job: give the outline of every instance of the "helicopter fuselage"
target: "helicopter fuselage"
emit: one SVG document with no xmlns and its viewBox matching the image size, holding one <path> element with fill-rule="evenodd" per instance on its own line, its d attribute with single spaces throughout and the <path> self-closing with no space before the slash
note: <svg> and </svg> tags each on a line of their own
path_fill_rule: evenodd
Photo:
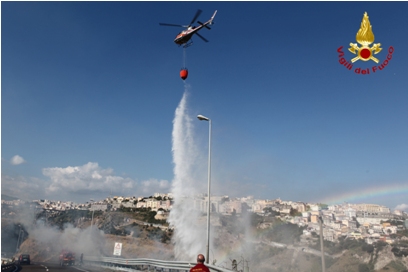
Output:
<svg viewBox="0 0 408 272">
<path fill-rule="evenodd" d="M 216 10 L 213 15 L 208 21 L 204 23 L 200 23 L 200 25 L 195 27 L 196 26 L 190 26 L 186 29 L 180 32 L 176 37 L 174 41 L 176 44 L 181 45 L 185 45 L 191 39 L 194 34 L 197 34 L 202 39 L 207 42 L 209 42 L 199 34 L 197 32 L 203 28 L 204 27 L 211 29 L 206 25 L 211 25 L 213 24 L 213 20 L 217 12 Z"/>
<path fill-rule="evenodd" d="M 177 35 L 174 41 L 177 44 L 181 45 L 186 43 L 191 39 L 194 34 L 195 33 L 200 30 L 203 26 L 199 26 L 197 27 L 193 27 L 190 29 L 184 30 Z"/>
</svg>

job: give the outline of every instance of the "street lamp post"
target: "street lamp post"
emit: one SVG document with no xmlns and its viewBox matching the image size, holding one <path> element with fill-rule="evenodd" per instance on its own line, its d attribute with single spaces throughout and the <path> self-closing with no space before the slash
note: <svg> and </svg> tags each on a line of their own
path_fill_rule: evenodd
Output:
<svg viewBox="0 0 408 272">
<path fill-rule="evenodd" d="M 206 261 L 207 265 L 209 262 L 209 254 L 210 234 L 210 214 L 211 206 L 210 195 L 211 175 L 211 130 L 212 124 L 210 119 L 202 115 L 198 115 L 197 118 L 201 121 L 208 121 L 209 123 L 209 133 L 208 162 L 208 199 L 207 220 L 207 236 Z"/>
<path fill-rule="evenodd" d="M 20 227 L 19 234 L 16 247 L 16 254 L 18 252 L 19 248 L 21 234 L 22 230 L 22 226 L 20 225 L 18 226 Z"/>
<path fill-rule="evenodd" d="M 321 216 L 319 216 L 318 221 L 319 221 L 320 235 L 320 239 L 321 253 L 322 271 L 323 272 L 325 272 L 325 256 L 324 251 L 323 234 L 323 221 Z"/>
<path fill-rule="evenodd" d="M 92 205 L 94 202 L 91 198 L 91 201 L 93 203 L 91 204 L 92 212 L 91 227 L 91 229 L 93 229 L 93 225 L 94 211 L 94 207 L 92 207 L 94 205 Z"/>
</svg>

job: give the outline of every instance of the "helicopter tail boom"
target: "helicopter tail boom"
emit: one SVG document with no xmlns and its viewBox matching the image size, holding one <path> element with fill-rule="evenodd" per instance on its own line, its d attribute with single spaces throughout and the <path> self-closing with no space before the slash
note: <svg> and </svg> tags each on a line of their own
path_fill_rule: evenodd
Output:
<svg viewBox="0 0 408 272">
<path fill-rule="evenodd" d="M 217 10 L 216 10 L 210 20 L 209 19 L 209 24 L 212 25 L 213 24 L 213 20 L 217 12 Z"/>
</svg>

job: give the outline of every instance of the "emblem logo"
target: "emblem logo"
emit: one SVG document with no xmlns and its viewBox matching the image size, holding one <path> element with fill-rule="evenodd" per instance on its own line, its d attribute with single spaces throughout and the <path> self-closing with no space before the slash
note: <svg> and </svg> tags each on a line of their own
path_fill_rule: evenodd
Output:
<svg viewBox="0 0 408 272">
<path fill-rule="evenodd" d="M 344 66 L 349 70 L 353 70 L 353 65 L 356 61 L 360 60 L 366 62 L 371 60 L 378 64 L 380 60 L 374 56 L 382 51 L 381 43 L 374 43 L 374 36 L 367 12 L 365 12 L 359 29 L 356 35 L 356 39 L 357 43 L 350 43 L 350 48 L 347 49 L 357 57 L 352 58 L 350 62 L 346 60 L 345 55 L 343 51 L 343 46 L 341 46 L 336 50 L 339 54 L 339 63 Z M 375 65 L 370 68 L 366 67 L 358 67 L 354 69 L 354 73 L 364 75 L 377 72 L 377 71 L 382 70 L 387 66 L 392 57 L 394 51 L 394 47 L 390 46 L 385 60 L 378 66 Z M 370 47 L 371 43 L 373 45 Z"/>
<path fill-rule="evenodd" d="M 350 61 L 353 63 L 360 59 L 364 61 L 372 60 L 379 64 L 379 60 L 373 56 L 373 51 L 375 55 L 382 51 L 381 43 L 374 44 L 370 49 L 369 45 L 374 42 L 374 36 L 367 12 L 365 12 L 361 24 L 361 26 L 356 36 L 356 41 L 363 46 L 359 48 L 356 43 L 350 43 L 349 51 L 354 54 L 358 55 Z"/>
</svg>

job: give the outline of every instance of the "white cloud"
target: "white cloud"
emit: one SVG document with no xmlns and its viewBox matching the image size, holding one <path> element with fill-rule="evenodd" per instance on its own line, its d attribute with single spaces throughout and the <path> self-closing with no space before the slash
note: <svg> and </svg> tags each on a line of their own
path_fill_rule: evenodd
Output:
<svg viewBox="0 0 408 272">
<path fill-rule="evenodd" d="M 140 195 L 151 195 L 157 192 L 162 193 L 167 193 L 170 189 L 170 182 L 166 180 L 150 179 L 139 183 L 130 178 L 115 175 L 113 169 L 100 167 L 97 162 L 89 162 L 81 166 L 56 167 L 42 168 L 42 174 L 46 177 L 40 178 L 17 176 L 8 176 L 2 173 L 1 180 L 1 187 L 2 193 L 12 196 L 27 200 L 39 199 L 64 200 L 83 202 L 89 200 L 89 198 L 104 198 L 110 195 L 119 195 L 123 196 Z"/>
<path fill-rule="evenodd" d="M 141 181 L 142 191 L 145 194 L 161 193 L 169 191 L 170 185 L 169 181 L 165 180 L 150 179 L 142 182 Z"/>
<path fill-rule="evenodd" d="M 17 155 L 16 155 L 14 156 L 13 156 L 10 162 L 13 165 L 18 165 L 24 163 L 25 161 L 21 156 Z"/>
<path fill-rule="evenodd" d="M 14 177 L 1 174 L 1 188 L 2 194 L 8 195 L 10 196 L 17 197 L 23 200 L 29 200 L 38 199 L 43 197 L 44 187 L 46 186 L 45 181 L 40 179 L 31 177 L 27 178 L 22 176 L 18 176 Z"/>
<path fill-rule="evenodd" d="M 116 193 L 129 191 L 129 189 L 133 189 L 136 183 L 135 181 L 129 178 L 125 178 L 113 175 L 113 170 L 109 168 L 105 169 L 101 168 L 98 164 L 99 163 L 89 162 L 82 166 L 69 166 L 65 168 L 56 167 L 52 168 L 44 168 L 42 171 L 43 175 L 49 177 L 52 183 L 46 188 L 46 192 L 55 194 L 60 192 L 81 193 L 88 191 L 112 192 Z"/>
<path fill-rule="evenodd" d="M 396 210 L 404 211 L 408 211 L 408 204 L 400 204 L 396 206 L 395 209 Z"/>
</svg>

